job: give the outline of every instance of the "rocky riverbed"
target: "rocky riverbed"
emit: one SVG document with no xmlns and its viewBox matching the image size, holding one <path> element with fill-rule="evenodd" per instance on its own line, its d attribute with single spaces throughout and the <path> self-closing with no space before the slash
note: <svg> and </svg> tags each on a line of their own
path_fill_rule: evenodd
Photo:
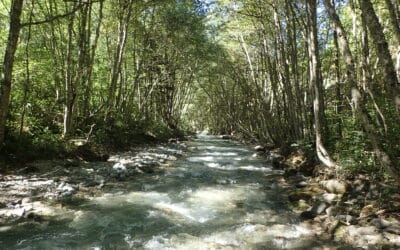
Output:
<svg viewBox="0 0 400 250">
<path fill-rule="evenodd" d="M 163 145 L 138 147 L 124 153 L 112 155 L 107 162 L 86 162 L 73 159 L 49 161 L 40 161 L 32 163 L 25 167 L 0 176 L 0 234 L 27 224 L 33 224 L 45 227 L 47 220 L 53 219 L 60 220 L 74 216 L 73 211 L 68 207 L 85 200 L 87 200 L 114 189 L 126 181 L 133 181 L 139 175 L 157 172 L 169 167 L 171 163 L 185 154 L 186 148 L 185 143 L 172 143 Z"/>
</svg>

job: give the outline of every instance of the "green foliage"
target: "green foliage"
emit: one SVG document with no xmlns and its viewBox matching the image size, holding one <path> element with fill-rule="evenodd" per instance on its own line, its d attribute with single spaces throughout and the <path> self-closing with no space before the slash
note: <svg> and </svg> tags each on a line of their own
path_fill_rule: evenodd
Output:
<svg viewBox="0 0 400 250">
<path fill-rule="evenodd" d="M 336 156 L 339 162 L 344 168 L 344 170 L 353 173 L 366 173 L 364 172 L 373 173 L 377 175 L 382 174 L 381 169 L 376 163 L 374 155 L 366 137 L 364 133 L 354 128 L 354 130 L 350 130 L 348 126 L 344 132 L 344 137 L 341 139 L 336 141 L 335 147 L 338 151 Z"/>
<path fill-rule="evenodd" d="M 115 149 L 121 149 L 133 144 L 180 136 L 183 132 L 204 128 L 216 133 L 231 133 L 285 147 L 297 141 L 301 148 L 314 150 L 313 93 L 309 80 L 310 55 L 307 46 L 307 13 L 304 1 L 240 1 L 220 0 L 216 1 L 165 0 L 161 1 L 122 1 L 117 3 L 107 1 L 91 1 L 88 12 L 81 8 L 71 15 L 38 25 L 22 28 L 13 74 L 13 87 L 8 123 L 9 129 L 3 155 L 13 159 L 24 157 L 32 159 L 41 154 L 56 155 L 69 150 L 61 139 L 63 132 L 65 109 L 68 103 L 66 83 L 71 83 L 73 130 L 69 137 L 86 137 L 94 124 L 90 140 L 95 144 Z M 319 56 L 324 86 L 326 124 L 330 131 L 323 136 L 329 151 L 334 153 L 335 159 L 349 171 L 381 172 L 373 153 L 370 142 L 360 125 L 355 123 L 351 108 L 351 90 L 347 83 L 343 58 L 339 58 L 339 86 L 336 86 L 335 58 L 337 53 L 331 23 L 321 4 L 318 20 Z M 382 136 L 385 151 L 400 156 L 400 122 L 384 86 L 381 69 L 368 65 L 374 77 L 369 83 L 374 100 L 366 93 L 365 99 L 367 112 Z M 337 2 L 337 12 L 349 37 L 350 47 L 355 59 L 359 60 L 363 54 L 361 43 L 362 20 L 357 2 Z M 73 8 L 74 2 L 60 3 L 53 1 L 27 2 L 23 12 L 23 22 L 27 22 L 32 14 L 33 22 L 64 14 Z M 0 57 L 3 53 L 9 20 L 7 8 L 11 1 L 5 1 L 0 11 Z M 393 55 L 397 46 L 393 28 L 388 24 L 384 31 Z M 377 15 L 384 20 L 390 17 L 382 2 L 376 2 Z M 369 55 L 370 63 L 377 61 L 376 51 L 370 38 Z M 123 46 L 120 70 L 113 75 L 118 62 L 118 46 Z M 364 69 L 357 65 L 357 76 L 361 87 Z M 118 79 L 114 90 L 110 87 L 113 76 Z M 383 115 L 384 122 L 376 110 L 375 101 Z M 132 12 L 128 13 L 126 5 L 132 2 Z M 120 34 L 126 34 L 126 40 L 121 44 Z M 97 27 L 100 35 L 95 45 Z M 89 20 L 81 22 L 85 14 Z M 126 32 L 121 32 L 122 27 L 127 27 Z M 114 100 L 108 100 L 109 96 L 115 96 Z M 384 123 L 389 124 L 385 132 Z"/>
<path fill-rule="evenodd" d="M 63 155 L 65 155 L 66 150 L 65 149 L 63 141 L 59 135 L 51 133 L 49 130 L 45 130 L 39 134 L 23 133 L 20 135 L 14 132 L 12 133 L 8 132 L 6 139 L 6 144 L 2 149 L 0 153 L 0 160 L 4 161 L 19 162 L 27 162 L 39 159 L 49 159 L 58 158 Z"/>
</svg>

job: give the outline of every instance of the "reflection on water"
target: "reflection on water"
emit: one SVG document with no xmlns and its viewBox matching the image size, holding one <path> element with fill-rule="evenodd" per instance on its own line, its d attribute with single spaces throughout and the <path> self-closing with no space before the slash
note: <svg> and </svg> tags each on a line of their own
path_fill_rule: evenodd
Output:
<svg viewBox="0 0 400 250">
<path fill-rule="evenodd" d="M 7 245 L 7 249 L 218 249 L 258 249 L 305 248 L 319 246 L 314 237 L 314 232 L 299 222 L 296 218 L 286 207 L 286 199 L 279 187 L 267 188 L 273 185 L 266 176 L 282 174 L 278 171 L 274 170 L 263 160 L 252 157 L 252 151 L 242 145 L 212 137 L 203 136 L 191 143 L 191 153 L 189 157 L 179 160 L 175 168 L 169 168 L 163 173 L 159 173 L 139 175 L 134 182 L 126 182 L 121 188 L 94 198 L 79 205 L 71 218 L 51 223 L 44 227 L 23 228 L 13 235 L 3 240 Z"/>
</svg>

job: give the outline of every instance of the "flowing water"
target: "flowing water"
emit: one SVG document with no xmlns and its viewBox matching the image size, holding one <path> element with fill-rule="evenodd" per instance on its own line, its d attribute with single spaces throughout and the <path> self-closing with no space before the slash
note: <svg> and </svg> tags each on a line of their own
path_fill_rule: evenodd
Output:
<svg viewBox="0 0 400 250">
<path fill-rule="evenodd" d="M 1 241 L 3 245 L 0 249 L 314 249 L 321 249 L 323 244 L 316 240 L 315 233 L 303 223 L 288 209 L 288 204 L 284 189 L 277 181 L 282 173 L 274 169 L 264 160 L 253 156 L 253 151 L 243 145 L 209 136 L 200 136 L 189 144 L 189 155 L 176 162 L 175 166 L 160 173 L 139 175 L 134 181 L 125 182 L 107 193 L 77 205 L 73 214 L 69 219 L 56 220 L 47 224 L 20 228 Z"/>
</svg>

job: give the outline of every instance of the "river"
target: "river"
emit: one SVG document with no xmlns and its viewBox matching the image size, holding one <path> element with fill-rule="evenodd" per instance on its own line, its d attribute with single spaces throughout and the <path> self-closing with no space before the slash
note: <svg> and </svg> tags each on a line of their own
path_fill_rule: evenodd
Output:
<svg viewBox="0 0 400 250">
<path fill-rule="evenodd" d="M 254 150 L 242 144 L 205 135 L 201 135 L 189 143 L 189 154 L 175 162 L 173 167 L 168 168 L 164 171 L 139 175 L 134 181 L 126 181 L 107 192 L 76 205 L 73 218 L 53 221 L 44 226 L 22 227 L 3 239 L 1 249 L 323 249 L 324 243 L 317 240 L 316 233 L 308 224 L 300 221 L 297 216 L 291 212 L 285 190 L 288 188 L 281 185 L 279 181 L 283 173 L 278 170 L 274 170 L 266 160 L 254 156 Z"/>
</svg>

